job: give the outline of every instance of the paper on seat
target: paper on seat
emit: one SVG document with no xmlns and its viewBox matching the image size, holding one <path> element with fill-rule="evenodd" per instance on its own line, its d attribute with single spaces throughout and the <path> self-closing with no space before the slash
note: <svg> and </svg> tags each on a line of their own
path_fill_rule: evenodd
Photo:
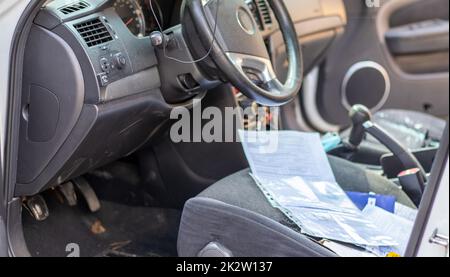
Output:
<svg viewBox="0 0 450 277">
<path fill-rule="evenodd" d="M 243 147 L 252 171 L 252 176 L 273 206 L 279 209 L 296 223 L 305 234 L 315 237 L 328 239 L 360 246 L 394 246 L 399 244 L 392 237 L 379 231 L 376 225 L 365 218 L 361 212 L 351 201 L 337 183 L 318 134 L 289 131 L 256 132 L 248 131 L 239 131 Z"/>
</svg>

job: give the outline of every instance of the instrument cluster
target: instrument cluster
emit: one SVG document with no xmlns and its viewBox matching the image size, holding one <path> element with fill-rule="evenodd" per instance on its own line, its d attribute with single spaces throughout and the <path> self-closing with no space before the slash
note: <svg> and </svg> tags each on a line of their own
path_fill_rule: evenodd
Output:
<svg viewBox="0 0 450 277">
<path fill-rule="evenodd" d="M 155 0 L 114 0 L 113 6 L 118 14 L 121 18 L 124 23 L 128 28 L 135 36 L 142 37 L 146 36 L 152 32 L 159 29 L 159 23 L 164 29 L 164 23 L 165 21 L 164 14 L 161 8 L 159 1 Z M 156 19 L 153 13 L 151 8 L 152 6 L 156 15 Z"/>
</svg>

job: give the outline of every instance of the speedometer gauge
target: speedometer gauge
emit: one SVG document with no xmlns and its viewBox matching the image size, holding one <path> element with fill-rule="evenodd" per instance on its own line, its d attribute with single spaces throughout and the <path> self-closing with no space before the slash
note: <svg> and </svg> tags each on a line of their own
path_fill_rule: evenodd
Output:
<svg viewBox="0 0 450 277">
<path fill-rule="evenodd" d="M 115 0 L 114 7 L 116 11 L 121 18 L 124 23 L 130 31 L 130 32 L 139 37 L 144 37 L 146 32 L 145 19 L 144 14 L 140 5 L 136 0 Z"/>
</svg>

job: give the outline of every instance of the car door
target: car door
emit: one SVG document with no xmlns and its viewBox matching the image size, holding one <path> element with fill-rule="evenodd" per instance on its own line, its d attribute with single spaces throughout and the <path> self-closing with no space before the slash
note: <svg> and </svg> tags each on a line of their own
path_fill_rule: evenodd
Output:
<svg viewBox="0 0 450 277">
<path fill-rule="evenodd" d="M 6 204 L 4 200 L 4 180 L 3 175 L 4 177 L 3 168 L 3 152 L 2 147 L 0 147 L 0 257 L 3 257 L 7 255 L 7 250 L 6 229 L 6 223 L 5 219 L 6 215 Z M 0 140 L 0 145 L 1 145 L 1 141 Z M 1 128 L 0 131 L 1 133 Z"/>
<path fill-rule="evenodd" d="M 11 68 L 10 56 L 14 52 L 11 48 L 13 39 L 16 34 L 16 27 L 24 11 L 30 3 L 35 5 L 43 1 L 21 0 L 10 0 L 8 1 L 0 1 L 0 49 L 3 49 L 0 53 L 0 257 L 8 255 L 8 244 L 6 232 L 6 221 L 8 199 L 6 193 L 7 193 L 5 175 L 5 156 L 6 148 L 5 143 L 7 139 L 6 136 L 7 108 L 10 85 L 9 75 Z"/>
<path fill-rule="evenodd" d="M 401 109 L 425 112 L 443 118 L 448 118 L 449 92 L 449 0 L 345 0 L 348 21 L 346 31 L 340 41 L 331 48 L 325 61 L 316 74 L 318 87 L 315 93 L 315 109 L 310 106 L 306 110 L 316 110 L 330 126 L 345 126 L 349 123 L 348 114 L 349 107 L 355 104 L 363 104 L 375 111 L 386 109 Z M 317 120 L 307 112 L 306 117 L 313 127 Z"/>
<path fill-rule="evenodd" d="M 447 125 L 431 174 L 430 179 L 425 191 L 414 226 L 410 239 L 410 243 L 406 252 L 406 256 L 432 257 L 449 257 L 449 132 Z"/>
</svg>

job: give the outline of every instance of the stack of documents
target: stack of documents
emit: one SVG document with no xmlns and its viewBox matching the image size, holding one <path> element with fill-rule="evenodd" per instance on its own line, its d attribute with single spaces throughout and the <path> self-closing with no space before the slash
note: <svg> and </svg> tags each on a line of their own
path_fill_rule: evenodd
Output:
<svg viewBox="0 0 450 277">
<path fill-rule="evenodd" d="M 317 134 L 288 131 L 257 132 L 239 131 L 245 153 L 251 168 L 252 176 L 270 203 L 281 211 L 300 227 L 303 233 L 313 237 L 351 244 L 366 248 L 389 247 L 396 247 L 400 245 L 396 237 L 383 231 L 371 218 L 376 215 L 381 221 L 384 214 L 380 214 L 378 210 L 369 210 L 362 212 L 356 207 L 337 183 L 320 140 L 320 136 Z"/>
</svg>

